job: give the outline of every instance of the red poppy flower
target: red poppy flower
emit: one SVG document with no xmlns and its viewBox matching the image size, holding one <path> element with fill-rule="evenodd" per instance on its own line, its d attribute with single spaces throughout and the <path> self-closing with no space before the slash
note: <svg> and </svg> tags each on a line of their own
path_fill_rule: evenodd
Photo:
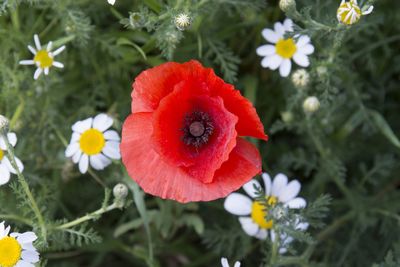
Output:
<svg viewBox="0 0 400 267">
<path fill-rule="evenodd" d="M 214 74 L 213 69 L 205 68 L 196 60 L 181 64 L 170 62 L 142 72 L 134 81 L 132 96 L 132 114 L 126 119 L 122 131 L 121 153 L 123 162 L 129 174 L 147 193 L 164 198 L 176 200 L 180 202 L 201 201 L 208 201 L 223 197 L 236 190 L 261 171 L 261 158 L 255 146 L 240 137 L 247 136 L 267 140 L 263 126 L 252 104 L 230 85 Z"/>
</svg>

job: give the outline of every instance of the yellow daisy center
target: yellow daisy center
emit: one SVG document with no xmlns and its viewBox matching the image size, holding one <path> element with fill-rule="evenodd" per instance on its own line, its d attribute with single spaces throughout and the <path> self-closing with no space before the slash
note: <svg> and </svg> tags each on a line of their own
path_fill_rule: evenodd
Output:
<svg viewBox="0 0 400 267">
<path fill-rule="evenodd" d="M 344 3 L 339 6 L 338 12 L 339 20 L 343 23 L 347 25 L 350 25 L 355 23 L 360 19 L 361 15 L 361 10 L 358 5 L 354 4 L 351 0 L 351 2 Z M 355 16 L 351 14 L 349 15 L 350 12 L 355 12 L 356 14 Z"/>
<path fill-rule="evenodd" d="M 42 68 L 48 68 L 52 66 L 53 64 L 53 59 L 46 50 L 38 50 L 34 58 L 34 61 L 39 63 L 39 66 Z"/>
<path fill-rule="evenodd" d="M 101 152 L 105 144 L 105 139 L 103 133 L 98 130 L 91 128 L 83 133 L 80 138 L 80 147 L 83 152 L 88 155 L 93 155 L 97 154 Z"/>
<path fill-rule="evenodd" d="M 20 259 L 21 257 L 22 248 L 16 239 L 12 237 L 7 236 L 2 239 L 0 239 L 0 266 L 3 267 L 11 267 L 15 266 Z"/>
<path fill-rule="evenodd" d="M 297 49 L 297 48 L 293 39 L 291 38 L 287 38 L 289 39 L 281 39 L 277 42 L 275 46 L 276 48 L 276 53 L 282 57 L 285 58 L 289 59 L 293 56 Z"/>
<path fill-rule="evenodd" d="M 0 148 L 0 161 L 3 159 L 4 155 L 3 149 L 2 151 Z"/>
<path fill-rule="evenodd" d="M 273 221 L 271 220 L 268 221 L 264 218 L 267 216 L 266 206 L 261 203 L 257 201 L 253 201 L 252 208 L 251 217 L 254 222 L 259 225 L 260 228 L 267 229 L 271 229 L 273 225 Z M 268 206 L 272 207 L 276 204 L 277 200 L 277 198 L 273 196 L 269 196 L 271 197 L 266 197 L 267 203 Z"/>
</svg>

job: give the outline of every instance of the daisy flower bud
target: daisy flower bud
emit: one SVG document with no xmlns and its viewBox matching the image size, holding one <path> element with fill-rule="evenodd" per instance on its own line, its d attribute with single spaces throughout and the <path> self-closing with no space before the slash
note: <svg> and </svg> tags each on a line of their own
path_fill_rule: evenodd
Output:
<svg viewBox="0 0 400 267">
<path fill-rule="evenodd" d="M 0 132 L 5 133 L 7 133 L 9 129 L 9 121 L 5 116 L 1 115 L 0 115 Z"/>
<path fill-rule="evenodd" d="M 285 111 L 281 113 L 281 118 L 283 122 L 288 123 L 292 122 L 293 120 L 293 113 L 289 111 Z"/>
<path fill-rule="evenodd" d="M 313 96 L 309 96 L 311 97 L 307 97 L 303 103 L 303 108 L 305 112 L 309 113 L 313 113 L 319 109 L 320 105 L 320 103 L 317 97 Z"/>
<path fill-rule="evenodd" d="M 310 76 L 308 72 L 307 71 L 303 69 L 299 69 L 292 74 L 292 81 L 295 86 L 299 89 L 303 89 L 308 85 L 310 80 Z"/>
<path fill-rule="evenodd" d="M 373 6 L 366 7 L 360 8 L 357 2 L 357 0 L 351 0 L 347 2 L 343 0 L 342 1 L 337 11 L 337 18 L 339 22 L 344 24 L 347 25 L 351 25 L 357 23 L 360 19 L 362 15 L 366 15 L 370 14 L 373 10 Z"/>
<path fill-rule="evenodd" d="M 174 23 L 178 30 L 183 31 L 187 29 L 191 24 L 192 19 L 191 18 L 188 14 L 184 13 L 181 13 L 174 18 Z"/>
<path fill-rule="evenodd" d="M 281 0 L 279 1 L 279 5 L 280 9 L 284 12 L 287 12 L 293 10 L 297 9 L 296 8 L 296 4 L 295 0 Z"/>
<path fill-rule="evenodd" d="M 113 194 L 115 198 L 115 199 L 122 200 L 126 198 L 128 194 L 128 189 L 126 185 L 121 183 L 116 184 L 113 189 Z"/>
</svg>

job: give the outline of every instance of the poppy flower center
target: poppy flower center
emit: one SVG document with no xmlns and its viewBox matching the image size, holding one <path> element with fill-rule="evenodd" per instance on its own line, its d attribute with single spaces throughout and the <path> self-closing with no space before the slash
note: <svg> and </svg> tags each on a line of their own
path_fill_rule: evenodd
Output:
<svg viewBox="0 0 400 267">
<path fill-rule="evenodd" d="M 0 266 L 5 267 L 10 267 L 15 266 L 20 259 L 21 257 L 22 248 L 16 239 L 12 237 L 5 237 L 1 239 L 0 240 Z"/>
<path fill-rule="evenodd" d="M 271 220 L 266 221 L 265 216 L 266 218 L 267 214 L 266 208 L 268 207 L 272 207 L 276 204 L 277 200 L 274 196 L 266 197 L 267 202 L 267 206 L 267 207 L 262 204 L 258 201 L 254 201 L 252 205 L 252 209 L 251 216 L 252 220 L 261 228 L 266 229 L 271 229 L 273 225 L 273 221 Z"/>
<path fill-rule="evenodd" d="M 186 145 L 191 146 L 198 148 L 207 143 L 210 137 L 214 131 L 214 126 L 212 121 L 210 117 L 207 113 L 200 111 L 196 111 L 187 115 L 185 118 L 184 123 L 184 127 L 182 128 L 183 134 L 182 140 Z"/>
</svg>

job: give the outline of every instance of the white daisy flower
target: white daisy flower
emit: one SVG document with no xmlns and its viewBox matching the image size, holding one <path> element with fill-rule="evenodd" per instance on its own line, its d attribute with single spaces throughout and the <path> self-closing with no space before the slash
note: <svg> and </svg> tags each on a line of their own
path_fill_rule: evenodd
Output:
<svg viewBox="0 0 400 267">
<path fill-rule="evenodd" d="M 259 239 L 266 239 L 268 236 L 269 231 L 272 240 L 274 236 L 272 229 L 273 225 L 273 220 L 268 221 L 265 219 L 266 215 L 265 206 L 254 199 L 257 197 L 257 193 L 254 187 L 261 188 L 261 187 L 258 181 L 253 179 L 243 186 L 244 191 L 251 197 L 238 193 L 232 193 L 225 199 L 224 208 L 229 212 L 235 215 L 240 216 L 239 220 L 243 229 L 248 235 L 253 236 Z M 297 196 L 301 188 L 299 181 L 295 180 L 288 183 L 288 179 L 286 175 L 282 174 L 277 174 L 272 182 L 268 173 L 263 173 L 262 178 L 264 182 L 264 187 L 265 197 L 269 206 L 273 206 L 277 203 L 283 203 L 287 208 L 296 209 L 303 208 L 307 205 L 305 199 Z"/>
<path fill-rule="evenodd" d="M 6 154 L 7 149 L 6 144 L 4 139 L 1 135 L 0 138 L 0 186 L 6 184 L 10 179 L 10 173 L 17 174 L 17 172 L 13 167 L 7 155 Z M 13 147 L 16 145 L 17 141 L 17 137 L 15 133 L 11 132 L 7 133 L 7 138 L 9 142 Z M 20 159 L 16 157 L 15 156 L 15 160 L 19 170 L 21 172 L 23 171 L 24 167 Z M 1 263 L 0 266 L 2 266 Z"/>
<path fill-rule="evenodd" d="M 100 114 L 95 117 L 76 122 L 72 127 L 73 132 L 70 143 L 67 147 L 65 153 L 66 157 L 72 157 L 72 161 L 75 163 L 79 163 L 79 169 L 82 174 L 87 172 L 89 164 L 96 170 L 101 170 L 108 166 L 111 162 L 110 158 L 113 159 L 120 159 L 120 148 L 119 150 L 120 139 L 119 134 L 113 130 L 107 130 L 113 125 L 113 119 L 109 116 L 105 114 Z"/>
<path fill-rule="evenodd" d="M 39 260 L 39 254 L 36 249 L 33 245 L 33 242 L 38 238 L 34 232 L 16 233 L 12 233 L 9 235 L 10 230 L 10 226 L 6 227 L 4 222 L 0 222 L 0 266 L 5 267 L 34 267 L 34 263 L 37 263 Z"/>
<path fill-rule="evenodd" d="M 296 40 L 293 38 L 285 38 L 284 36 L 286 32 L 293 32 L 293 22 L 289 19 L 285 19 L 284 23 L 276 22 L 274 25 L 274 30 L 266 28 L 262 32 L 263 37 L 272 44 L 263 45 L 257 48 L 256 53 L 260 56 L 264 57 L 261 62 L 262 67 L 272 69 L 270 70 L 275 70 L 279 68 L 280 75 L 286 78 L 289 74 L 292 66 L 291 59 L 297 64 L 302 67 L 308 67 L 310 63 L 308 57 L 308 56 L 314 52 L 314 47 L 310 42 L 310 38 L 305 35 L 296 35 Z"/>
<path fill-rule="evenodd" d="M 370 14 L 373 10 L 373 6 L 365 7 L 363 7 L 363 11 L 358 5 L 357 0 L 349 0 L 351 1 L 347 2 L 344 0 L 342 0 L 340 5 L 337 11 L 337 18 L 339 22 L 347 25 L 351 25 L 357 22 L 358 22 L 362 15 L 366 15 Z"/>
<path fill-rule="evenodd" d="M 222 267 L 230 267 L 230 266 L 227 259 L 225 258 L 221 258 L 221 263 Z M 241 263 L 237 261 L 236 261 L 233 267 L 240 267 L 241 265 Z"/>
<path fill-rule="evenodd" d="M 46 46 L 46 48 L 42 47 L 39 38 L 37 34 L 34 34 L 34 40 L 36 49 L 28 44 L 28 48 L 34 56 L 33 60 L 23 60 L 18 63 L 24 65 L 36 65 L 37 68 L 34 74 L 34 80 L 38 79 L 40 75 L 43 73 L 48 76 L 49 70 L 52 66 L 59 68 L 64 68 L 64 65 L 60 62 L 54 60 L 54 57 L 61 53 L 65 49 L 65 45 L 60 47 L 54 51 L 51 51 L 52 47 L 52 42 L 50 41 Z"/>
</svg>

